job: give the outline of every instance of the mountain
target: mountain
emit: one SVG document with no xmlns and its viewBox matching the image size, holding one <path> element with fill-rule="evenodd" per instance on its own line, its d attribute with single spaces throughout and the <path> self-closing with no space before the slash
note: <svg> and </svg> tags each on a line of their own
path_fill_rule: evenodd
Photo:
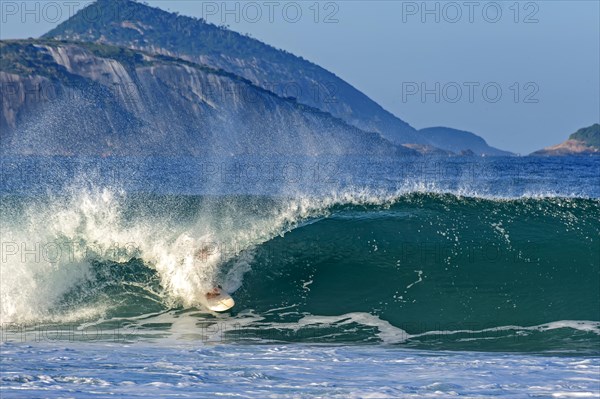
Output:
<svg viewBox="0 0 600 399">
<path fill-rule="evenodd" d="M 47 33 L 43 38 L 111 44 L 143 51 L 147 53 L 166 55 L 223 70 L 245 78 L 257 86 L 275 93 L 282 97 L 294 97 L 298 103 L 322 110 L 362 130 L 376 132 L 394 143 L 413 143 L 426 144 L 414 128 L 387 111 L 360 91 L 332 73 L 302 58 L 268 45 L 249 37 L 209 23 L 204 20 L 174 14 L 136 2 L 127 0 L 98 0 Z"/>
<path fill-rule="evenodd" d="M 316 155 L 331 154 L 356 154 L 415 155 L 415 151 L 391 144 L 377 133 L 363 131 L 323 111 L 277 95 L 234 74 L 172 57 L 94 43 L 74 43 L 49 40 L 0 41 L 0 85 L 2 92 L 0 123 L 0 151 L 5 154 L 66 155 L 183 155 L 199 156 L 254 154 Z"/>
<path fill-rule="evenodd" d="M 476 155 L 495 156 L 510 156 L 515 154 L 489 146 L 485 140 L 473 133 L 445 127 L 432 127 L 419 130 L 419 134 L 421 134 L 424 140 L 432 146 L 436 147 L 443 150 L 450 151 L 456 154 L 469 155 L 469 150 Z"/>
<path fill-rule="evenodd" d="M 539 150 L 531 154 L 534 156 L 556 156 L 579 155 L 600 155 L 600 124 L 596 123 L 596 124 L 578 130 L 569 136 L 568 140 L 560 144 Z"/>
</svg>

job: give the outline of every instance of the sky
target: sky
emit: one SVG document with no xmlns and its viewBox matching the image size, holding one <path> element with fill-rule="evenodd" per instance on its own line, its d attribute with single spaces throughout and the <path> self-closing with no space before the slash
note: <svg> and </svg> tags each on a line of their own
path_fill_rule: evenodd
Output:
<svg viewBox="0 0 600 399">
<path fill-rule="evenodd" d="M 434 126 L 445 126 L 471 131 L 485 138 L 491 146 L 523 154 L 564 141 L 576 129 L 600 122 L 600 0 L 579 1 L 368 1 L 248 1 L 148 0 L 147 4 L 182 14 L 204 18 L 303 57 L 335 73 L 391 112 L 418 129 Z M 38 37 L 86 5 L 90 1 L 18 1 L 0 0 L 0 39 Z"/>
</svg>

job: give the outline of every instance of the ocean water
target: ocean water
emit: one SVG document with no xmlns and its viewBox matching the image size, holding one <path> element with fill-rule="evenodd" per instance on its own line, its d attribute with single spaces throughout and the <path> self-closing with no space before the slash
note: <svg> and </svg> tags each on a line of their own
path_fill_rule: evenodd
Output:
<svg viewBox="0 0 600 399">
<path fill-rule="evenodd" d="M 272 157 L 267 159 L 249 156 L 232 159 L 4 157 L 0 160 L 2 173 L 0 295 L 2 397 L 344 397 L 600 397 L 600 158 L 417 158 L 403 159 Z M 236 299 L 235 308 L 218 315 L 204 308 L 204 294 L 218 283 Z"/>
</svg>

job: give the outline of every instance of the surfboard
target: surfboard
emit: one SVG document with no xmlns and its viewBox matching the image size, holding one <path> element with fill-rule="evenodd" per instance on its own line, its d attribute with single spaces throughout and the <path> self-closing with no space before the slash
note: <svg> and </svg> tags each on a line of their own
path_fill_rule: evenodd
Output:
<svg viewBox="0 0 600 399">
<path fill-rule="evenodd" d="M 235 302 L 231 296 L 224 292 L 221 292 L 217 297 L 207 298 L 207 306 L 209 310 L 217 312 L 224 312 L 232 308 L 235 304 Z"/>
</svg>

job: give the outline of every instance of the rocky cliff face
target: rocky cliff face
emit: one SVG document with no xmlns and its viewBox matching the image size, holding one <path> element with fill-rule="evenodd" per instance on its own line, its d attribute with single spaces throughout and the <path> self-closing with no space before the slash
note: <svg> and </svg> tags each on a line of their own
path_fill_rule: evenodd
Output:
<svg viewBox="0 0 600 399">
<path fill-rule="evenodd" d="M 569 136 L 568 140 L 560 144 L 539 150 L 531 154 L 534 156 L 559 156 L 582 155 L 600 155 L 600 124 L 595 124 L 586 128 L 582 128 Z"/>
<path fill-rule="evenodd" d="M 1 137 L 3 153 L 56 155 L 147 155 L 282 154 L 318 155 L 329 154 L 414 154 L 412 150 L 392 145 L 378 134 L 364 132 L 324 112 L 281 97 L 233 74 L 177 59 L 97 44 L 78 44 L 45 40 L 1 42 L 2 62 L 0 66 L 0 82 L 2 94 Z"/>
<path fill-rule="evenodd" d="M 64 40 L 106 43 L 142 50 L 149 53 L 167 55 L 230 72 L 247 79 L 256 85 L 284 97 L 295 97 L 299 103 L 323 110 L 362 130 L 377 132 L 394 143 L 415 143 L 426 144 L 411 126 L 388 112 L 361 92 L 329 71 L 292 54 L 274 48 L 259 41 L 226 29 L 207 23 L 203 20 L 180 16 L 128 0 L 99 0 L 46 34 L 44 37 Z"/>
</svg>

